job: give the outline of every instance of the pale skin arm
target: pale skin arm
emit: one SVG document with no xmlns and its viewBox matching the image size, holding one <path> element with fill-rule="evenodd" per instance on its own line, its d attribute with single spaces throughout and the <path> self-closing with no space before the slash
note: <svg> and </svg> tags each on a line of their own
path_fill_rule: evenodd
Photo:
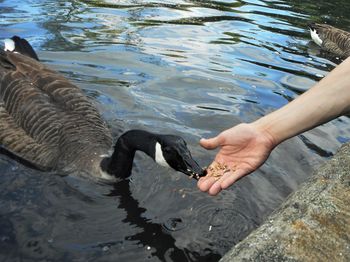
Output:
<svg viewBox="0 0 350 262">
<path fill-rule="evenodd" d="M 224 131 L 214 138 L 208 139 L 201 139 L 200 144 L 207 149 L 211 149 L 220 148 L 213 163 L 217 162 L 225 164 L 233 171 L 226 172 L 218 181 L 211 177 L 203 177 L 198 182 L 198 186 L 201 191 L 207 192 L 211 195 L 216 195 L 223 189 L 227 188 L 240 178 L 254 171 L 262 165 L 276 146 L 285 140 L 329 121 L 339 116 L 346 114 L 350 112 L 350 57 L 339 65 L 324 78 L 309 90 L 294 100 L 283 107 L 249 124 L 241 124 Z"/>
</svg>

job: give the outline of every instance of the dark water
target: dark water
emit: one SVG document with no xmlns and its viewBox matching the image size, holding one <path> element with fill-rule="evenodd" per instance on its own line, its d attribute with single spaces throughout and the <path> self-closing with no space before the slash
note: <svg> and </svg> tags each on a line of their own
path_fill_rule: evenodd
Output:
<svg viewBox="0 0 350 262">
<path fill-rule="evenodd" d="M 310 87 L 330 71 L 340 61 L 334 57 L 321 53 L 318 47 L 310 43 L 306 25 L 309 21 L 329 23 L 350 31 L 349 1 L 80 1 L 28 0 L 24 1 L 0 0 L 0 40 L 16 34 L 25 37 L 32 43 L 42 60 L 83 88 L 89 96 L 93 97 L 116 134 L 119 129 L 140 128 L 161 132 L 179 134 L 187 140 L 195 158 L 204 166 L 211 161 L 216 152 L 206 152 L 198 146 L 199 137 L 210 137 L 225 129 L 241 122 L 249 122 L 282 106 Z M 339 146 L 350 139 L 349 119 L 343 117 L 283 143 L 276 149 L 263 167 L 216 197 L 211 197 L 198 191 L 195 181 L 189 180 L 183 175 L 157 167 L 153 162 L 141 154 L 137 155 L 131 180 L 112 186 L 52 174 L 42 173 L 22 166 L 5 156 L 0 156 L 0 261 L 216 261 L 233 245 L 241 240 L 255 228 L 320 164 L 335 153 Z"/>
</svg>

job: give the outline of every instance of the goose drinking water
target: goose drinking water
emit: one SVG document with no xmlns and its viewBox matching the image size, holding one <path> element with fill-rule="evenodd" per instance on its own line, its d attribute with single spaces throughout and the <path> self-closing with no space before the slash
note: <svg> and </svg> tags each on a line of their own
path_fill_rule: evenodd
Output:
<svg viewBox="0 0 350 262">
<path fill-rule="evenodd" d="M 137 150 L 143 151 L 161 165 L 170 167 L 189 176 L 194 175 L 201 176 L 204 172 L 193 158 L 183 139 L 179 136 L 158 134 L 142 130 L 130 130 L 120 136 L 115 144 L 113 153 L 108 156 L 108 152 L 113 148 L 111 133 L 101 116 L 93 104 L 84 94 L 81 89 L 71 83 L 60 74 L 50 69 L 40 62 L 35 52 L 28 42 L 17 35 L 5 41 L 5 50 L 0 50 L 0 143 L 2 151 L 15 158 L 38 169 L 45 170 L 78 171 L 99 178 L 128 177 L 131 173 L 134 156 Z"/>
</svg>

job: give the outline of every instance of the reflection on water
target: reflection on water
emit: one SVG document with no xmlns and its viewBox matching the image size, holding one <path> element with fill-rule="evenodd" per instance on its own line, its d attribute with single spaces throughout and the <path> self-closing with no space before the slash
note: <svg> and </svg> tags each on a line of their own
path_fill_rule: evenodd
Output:
<svg viewBox="0 0 350 262">
<path fill-rule="evenodd" d="M 340 60 L 322 52 L 310 41 L 306 25 L 309 21 L 330 23 L 346 30 L 350 28 L 350 21 L 346 12 L 350 4 L 346 1 L 321 3 L 317 1 L 159 1 L 70 1 L 36 0 L 16 2 L 11 0 L 0 0 L 0 40 L 16 34 L 25 37 L 32 43 L 42 60 L 83 88 L 87 95 L 93 98 L 116 135 L 129 128 L 143 128 L 164 133 L 174 133 L 182 136 L 187 140 L 195 158 L 205 167 L 216 153 L 202 150 L 198 144 L 199 138 L 211 136 L 237 123 L 252 121 L 282 106 L 309 88 L 331 70 Z M 210 197 L 198 191 L 195 182 L 177 173 L 157 167 L 145 156 L 138 153 L 131 180 L 113 186 L 101 185 L 88 181 L 82 181 L 72 176 L 63 177 L 31 170 L 4 156 L 0 155 L 0 207 L 0 256 L 11 261 L 43 261 L 216 261 L 233 245 L 244 238 L 305 179 L 316 166 L 335 153 L 340 144 L 350 139 L 349 118 L 341 118 L 285 142 L 277 148 L 262 168 L 216 197 Z"/>
</svg>

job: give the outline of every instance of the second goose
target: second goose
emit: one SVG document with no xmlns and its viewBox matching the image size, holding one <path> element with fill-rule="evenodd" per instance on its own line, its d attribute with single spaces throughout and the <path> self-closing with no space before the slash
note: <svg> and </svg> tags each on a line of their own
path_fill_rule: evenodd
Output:
<svg viewBox="0 0 350 262">
<path fill-rule="evenodd" d="M 346 58 L 350 56 L 350 33 L 346 31 L 342 30 L 326 24 L 312 23 L 308 25 L 310 31 L 311 37 L 315 43 L 321 47 L 324 50 L 342 58 Z"/>
</svg>

